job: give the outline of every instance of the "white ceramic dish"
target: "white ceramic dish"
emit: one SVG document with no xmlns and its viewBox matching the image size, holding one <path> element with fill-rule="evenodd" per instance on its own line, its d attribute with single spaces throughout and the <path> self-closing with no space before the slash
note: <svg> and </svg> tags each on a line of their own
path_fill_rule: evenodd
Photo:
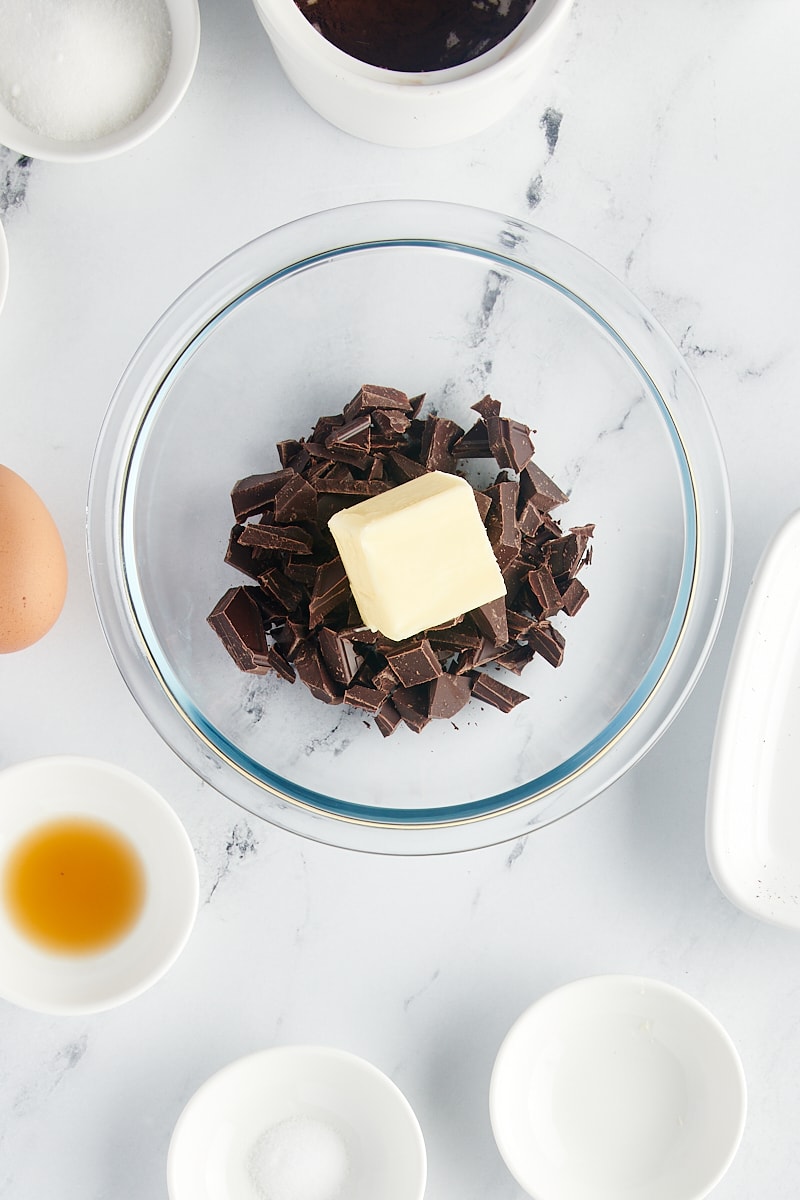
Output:
<svg viewBox="0 0 800 1200">
<path fill-rule="evenodd" d="M 258 1184 L 259 1147 L 263 1147 L 265 1138 L 274 1137 L 286 1154 L 283 1165 L 316 1171 L 326 1167 L 342 1176 L 337 1180 L 307 1180 L 303 1191 L 300 1176 L 295 1177 L 293 1191 L 280 1194 L 336 1195 L 341 1200 L 422 1200 L 426 1178 L 426 1154 L 421 1130 L 412 1109 L 396 1085 L 374 1066 L 355 1055 L 332 1048 L 308 1046 L 288 1046 L 265 1050 L 235 1061 L 207 1080 L 190 1100 L 176 1124 L 169 1149 L 167 1169 L 169 1200 L 264 1200 L 264 1181 Z M 298 1149 L 304 1140 L 314 1147 L 314 1162 L 291 1162 L 291 1140 L 299 1132 Z"/>
<path fill-rule="evenodd" d="M 681 990 L 661 982 L 630 976 L 599 976 L 575 981 L 544 996 L 518 1019 L 501 1046 L 491 1078 L 490 1114 L 497 1147 L 520 1186 L 537 1200 L 702 1200 L 720 1180 L 737 1150 L 746 1116 L 746 1086 L 740 1059 L 726 1031 L 706 1009 Z"/>
<path fill-rule="evenodd" d="M 134 147 L 154 133 L 173 113 L 182 99 L 192 79 L 198 56 L 200 37 L 200 20 L 198 0 L 164 0 L 171 24 L 171 57 L 163 84 L 147 108 L 131 122 L 122 128 L 95 139 L 70 141 L 49 137 L 22 124 L 4 104 L 0 102 L 0 144 L 37 159 L 60 162 L 83 162 L 110 157 Z"/>
<path fill-rule="evenodd" d="M 709 780 L 706 832 L 707 857 L 714 879 L 731 901 L 750 915 L 772 923 L 800 930 L 800 810 L 797 803 L 798 732 L 800 721 L 800 511 L 790 517 L 771 541 L 755 574 L 739 626 L 721 702 Z"/>
<path fill-rule="evenodd" d="M 5 234 L 2 223 L 0 223 L 0 313 L 2 311 L 7 291 L 9 276 L 9 261 L 7 243 Z"/>
<path fill-rule="evenodd" d="M 4 906 L 0 903 L 0 996 L 24 1007 L 54 1014 L 88 1013 L 111 1008 L 143 992 L 165 973 L 185 946 L 194 922 L 199 897 L 196 860 L 185 830 L 165 800 L 145 782 L 116 766 L 85 758 L 55 757 L 21 763 L 0 773 L 0 880 L 4 873 L 10 851 L 33 829 L 59 817 L 76 816 L 99 820 L 115 828 L 132 843 L 146 871 L 144 908 L 130 932 L 108 949 L 90 954 L 61 954 L 43 950 L 21 935 Z"/>
<path fill-rule="evenodd" d="M 382 69 L 360 61 L 327 41 L 308 21 L 293 0 L 254 0 L 255 8 L 287 77 L 306 102 L 333 125 L 366 140 L 390 146 L 423 147 L 455 141 L 483 130 L 511 111 L 545 70 L 552 47 L 571 6 L 571 0 L 538 0 L 516 29 L 493 49 L 462 65 L 430 72 L 405 72 Z"/>
</svg>

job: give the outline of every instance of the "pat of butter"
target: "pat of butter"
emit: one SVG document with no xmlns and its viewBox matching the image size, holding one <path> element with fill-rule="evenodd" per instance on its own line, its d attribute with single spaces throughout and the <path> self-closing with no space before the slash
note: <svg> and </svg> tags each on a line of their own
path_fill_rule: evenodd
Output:
<svg viewBox="0 0 800 1200">
<path fill-rule="evenodd" d="M 444 472 L 431 472 L 335 514 L 328 522 L 364 624 L 397 642 L 506 595 L 505 585 L 475 502 L 473 490 L 465 480 Z"/>
</svg>

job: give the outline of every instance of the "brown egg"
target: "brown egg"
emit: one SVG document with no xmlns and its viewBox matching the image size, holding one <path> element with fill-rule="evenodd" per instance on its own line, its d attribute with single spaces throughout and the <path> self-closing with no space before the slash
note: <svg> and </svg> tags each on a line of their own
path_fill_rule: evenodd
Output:
<svg viewBox="0 0 800 1200">
<path fill-rule="evenodd" d="M 40 639 L 54 624 L 62 610 L 67 588 L 67 568 L 65 552 L 57 527 L 38 494 L 18 474 L 0 464 L 0 654 L 23 649 Z"/>
</svg>

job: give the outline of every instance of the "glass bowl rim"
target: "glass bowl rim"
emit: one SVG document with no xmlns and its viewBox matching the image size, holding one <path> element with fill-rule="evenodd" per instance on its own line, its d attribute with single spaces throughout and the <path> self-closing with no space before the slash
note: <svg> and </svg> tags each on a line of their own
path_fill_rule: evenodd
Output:
<svg viewBox="0 0 800 1200">
<path fill-rule="evenodd" d="M 681 654 L 688 625 L 697 626 L 700 582 L 702 530 L 697 478 L 678 421 L 647 368 L 612 322 L 582 295 L 532 263 L 535 254 L 525 249 L 530 239 L 573 268 L 578 264 L 604 296 L 610 287 L 615 302 L 638 318 L 672 358 L 672 368 L 689 382 L 705 422 L 702 432 L 711 445 L 716 509 L 724 537 L 715 567 L 717 601 L 700 639 L 698 659 L 692 671 L 682 664 L 680 687 L 672 696 L 642 743 L 590 787 L 578 803 L 555 805 L 545 824 L 575 809 L 609 785 L 643 755 L 677 713 L 699 675 L 718 628 L 730 570 L 730 505 L 724 465 L 713 425 L 698 386 L 676 348 L 624 285 L 577 249 L 530 224 L 482 210 L 429 201 L 381 201 L 330 210 L 299 219 L 255 238 L 207 271 L 163 315 L 140 347 L 112 399 L 92 465 L 87 536 L 93 587 L 104 632 L 128 686 L 163 738 L 208 782 L 219 787 L 218 771 L 209 769 L 202 746 L 234 772 L 222 789 L 228 795 L 237 775 L 261 791 L 276 810 L 264 816 L 293 829 L 298 823 L 285 815 L 302 811 L 343 828 L 411 833 L 410 852 L 416 831 L 437 837 L 453 828 L 481 825 L 484 832 L 466 841 L 484 846 L 487 822 L 511 815 L 559 794 L 598 765 L 653 705 Z M 414 246 L 473 254 L 488 260 L 487 268 L 499 266 L 526 274 L 559 290 L 596 320 L 629 360 L 664 418 L 679 468 L 687 534 L 679 586 L 664 637 L 637 689 L 601 732 L 564 763 L 526 784 L 459 806 L 406 810 L 374 808 L 329 797 L 280 777 L 236 748 L 201 715 L 157 648 L 136 583 L 127 503 L 135 478 L 142 435 L 184 362 L 223 319 L 253 294 L 294 273 L 361 249 Z M 175 729 L 168 734 L 152 710 L 144 695 L 153 684 L 165 694 L 171 707 L 199 744 L 192 753 L 176 744 Z M 426 227 L 449 225 L 454 220 L 461 230 L 483 221 L 500 230 L 496 245 L 489 246 L 473 235 L 466 240 L 419 233 Z M 165 331 L 170 351 L 157 371 L 142 360 Z M 213 310 L 197 326 L 194 302 L 217 283 Z M 115 521 L 110 529 L 98 511 L 99 497 L 107 497 L 110 485 L 115 494 Z M 306 249 L 299 259 L 296 251 L 284 260 L 280 243 L 295 234 Z M 122 644 L 132 638 L 144 660 L 137 669 Z M 109 595 L 108 564 L 120 589 L 121 595 Z M 331 830 L 297 831 L 331 841 Z M 132 417 L 126 406 L 132 388 L 137 402 Z M 248 284 L 238 268 L 247 262 L 252 278 Z M 253 814 L 247 802 L 234 795 L 233 799 Z M 136 378 L 144 364 L 147 382 Z M 359 236 L 344 237 L 347 226 Z M 266 275 L 262 259 L 272 264 Z"/>
</svg>

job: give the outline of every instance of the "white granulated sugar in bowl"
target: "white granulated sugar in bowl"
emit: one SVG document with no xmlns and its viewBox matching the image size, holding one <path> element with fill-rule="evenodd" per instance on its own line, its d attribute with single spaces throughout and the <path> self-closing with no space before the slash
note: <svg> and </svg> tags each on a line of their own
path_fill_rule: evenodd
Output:
<svg viewBox="0 0 800 1200">
<path fill-rule="evenodd" d="M 164 0 L 0 0 L 0 100 L 17 121 L 38 134 L 63 141 L 93 140 L 127 126 L 146 109 L 162 86 L 171 57 L 171 24 Z"/>
<path fill-rule="evenodd" d="M 344 1140 L 336 1130 L 326 1122 L 307 1116 L 298 1116 L 282 1121 L 266 1130 L 253 1146 L 250 1158 L 250 1174 L 257 1196 L 264 1200 L 340 1200 L 350 1169 L 349 1154 Z"/>
</svg>

